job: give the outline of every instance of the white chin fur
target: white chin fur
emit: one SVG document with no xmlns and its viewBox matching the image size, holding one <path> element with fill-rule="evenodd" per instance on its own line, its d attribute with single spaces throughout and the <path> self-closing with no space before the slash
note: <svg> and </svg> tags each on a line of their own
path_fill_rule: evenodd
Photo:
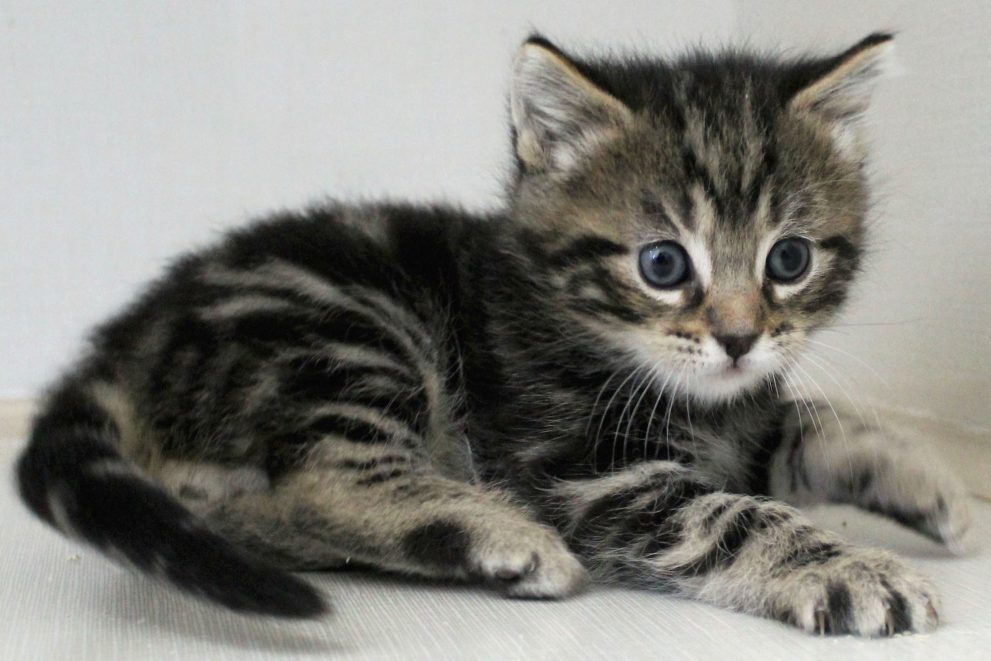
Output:
<svg viewBox="0 0 991 661">
<path fill-rule="evenodd" d="M 731 371 L 727 370 L 718 372 L 697 374 L 686 378 L 683 387 L 686 394 L 700 401 L 711 403 L 723 402 L 731 400 L 746 393 L 761 383 L 766 376 L 767 372 L 750 368 L 742 368 Z"/>
<path fill-rule="evenodd" d="M 703 353 L 698 362 L 689 369 L 682 379 L 678 391 L 684 395 L 705 403 L 717 403 L 729 401 L 745 394 L 755 388 L 780 366 L 777 358 L 771 348 L 768 340 L 765 336 L 757 342 L 748 354 L 742 357 L 737 368 L 731 369 L 732 362 L 721 347 L 711 338 L 707 338 L 702 345 Z"/>
</svg>

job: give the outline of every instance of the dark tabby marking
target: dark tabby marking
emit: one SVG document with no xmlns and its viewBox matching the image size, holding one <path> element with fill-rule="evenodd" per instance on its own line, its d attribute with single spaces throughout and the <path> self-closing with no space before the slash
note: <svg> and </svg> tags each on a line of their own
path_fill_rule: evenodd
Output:
<svg viewBox="0 0 991 661">
<path fill-rule="evenodd" d="M 888 626 L 891 633 L 900 633 L 912 630 L 912 619 L 908 604 L 905 598 L 900 592 L 896 590 L 886 581 L 882 579 L 882 585 L 889 593 L 890 599 L 889 603 L 891 616 Z"/>
<path fill-rule="evenodd" d="M 968 525 L 966 502 L 958 483 L 900 438 L 798 397 L 794 359 L 811 333 L 831 321 L 860 265 L 869 200 L 858 120 L 891 37 L 878 34 L 833 57 L 786 60 L 742 52 L 696 53 L 673 61 L 572 58 L 540 37 L 524 43 L 515 61 L 510 103 L 517 165 L 504 210 L 485 216 L 443 207 L 330 205 L 262 220 L 180 260 L 133 305 L 94 333 L 92 350 L 51 390 L 17 469 L 21 496 L 34 513 L 59 530 L 186 590 L 238 610 L 302 618 L 323 612 L 323 598 L 287 570 L 361 566 L 445 579 L 479 579 L 518 597 L 565 597 L 580 590 L 587 579 L 662 590 L 822 632 L 880 635 L 935 627 L 937 600 L 927 581 L 886 552 L 857 548 L 811 525 L 792 505 L 827 500 L 871 508 L 959 549 Z M 766 264 L 772 247 L 783 241 L 808 255 L 808 268 L 786 283 Z"/>
<path fill-rule="evenodd" d="M 849 591 L 845 585 L 839 584 L 832 584 L 827 587 L 828 599 L 827 604 L 828 610 L 831 615 L 829 633 L 836 634 L 848 633 L 851 631 L 853 602 Z"/>
<path fill-rule="evenodd" d="M 425 565 L 437 567 L 442 570 L 465 567 L 468 561 L 468 552 L 471 539 L 469 532 L 459 525 L 453 522 L 438 520 L 416 528 L 405 535 L 403 542 L 404 550 L 410 558 Z"/>
</svg>

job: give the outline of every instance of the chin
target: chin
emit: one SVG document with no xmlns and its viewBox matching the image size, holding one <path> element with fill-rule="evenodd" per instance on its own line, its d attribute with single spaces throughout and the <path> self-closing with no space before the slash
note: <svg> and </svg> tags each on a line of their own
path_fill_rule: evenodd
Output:
<svg viewBox="0 0 991 661">
<path fill-rule="evenodd" d="M 756 368 L 751 366 L 723 367 L 717 370 L 708 371 L 693 375 L 687 378 L 684 384 L 684 393 L 689 397 L 705 404 L 713 404 L 726 403 L 752 392 L 766 382 L 771 373 L 770 370 Z"/>
</svg>

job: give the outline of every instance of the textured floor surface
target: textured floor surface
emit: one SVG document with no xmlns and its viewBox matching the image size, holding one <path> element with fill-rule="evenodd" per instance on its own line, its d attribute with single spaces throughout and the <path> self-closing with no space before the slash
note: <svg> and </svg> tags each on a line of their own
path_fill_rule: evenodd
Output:
<svg viewBox="0 0 991 661">
<path fill-rule="evenodd" d="M 360 573 L 310 575 L 311 579 L 332 597 L 337 614 L 319 621 L 295 624 L 236 616 L 194 601 L 126 571 L 56 535 L 31 518 L 16 499 L 9 476 L 19 442 L 0 440 L 0 469 L 5 477 L 0 485 L 0 659 L 207 659 L 213 661 L 291 658 L 402 659 L 760 659 L 991 659 L 991 504 L 975 502 L 981 549 L 968 558 L 950 558 L 933 544 L 884 521 L 844 508 L 819 509 L 812 517 L 859 542 L 880 544 L 900 552 L 933 577 L 941 588 L 944 603 L 941 629 L 930 635 L 902 635 L 886 641 L 812 637 L 778 624 L 656 594 L 599 588 L 564 603 L 509 601 L 472 586 L 444 586 Z"/>
</svg>

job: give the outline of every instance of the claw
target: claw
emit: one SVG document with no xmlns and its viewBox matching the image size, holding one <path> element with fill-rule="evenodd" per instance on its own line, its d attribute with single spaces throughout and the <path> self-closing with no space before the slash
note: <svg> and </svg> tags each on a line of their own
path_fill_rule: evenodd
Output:
<svg viewBox="0 0 991 661">
<path fill-rule="evenodd" d="M 827 634 L 829 630 L 829 614 L 824 610 L 818 610 L 815 612 L 816 622 L 816 633 L 821 636 Z"/>
<path fill-rule="evenodd" d="M 932 622 L 934 626 L 939 626 L 939 618 L 938 613 L 933 605 L 931 601 L 927 601 L 926 606 L 927 615 Z"/>
</svg>

